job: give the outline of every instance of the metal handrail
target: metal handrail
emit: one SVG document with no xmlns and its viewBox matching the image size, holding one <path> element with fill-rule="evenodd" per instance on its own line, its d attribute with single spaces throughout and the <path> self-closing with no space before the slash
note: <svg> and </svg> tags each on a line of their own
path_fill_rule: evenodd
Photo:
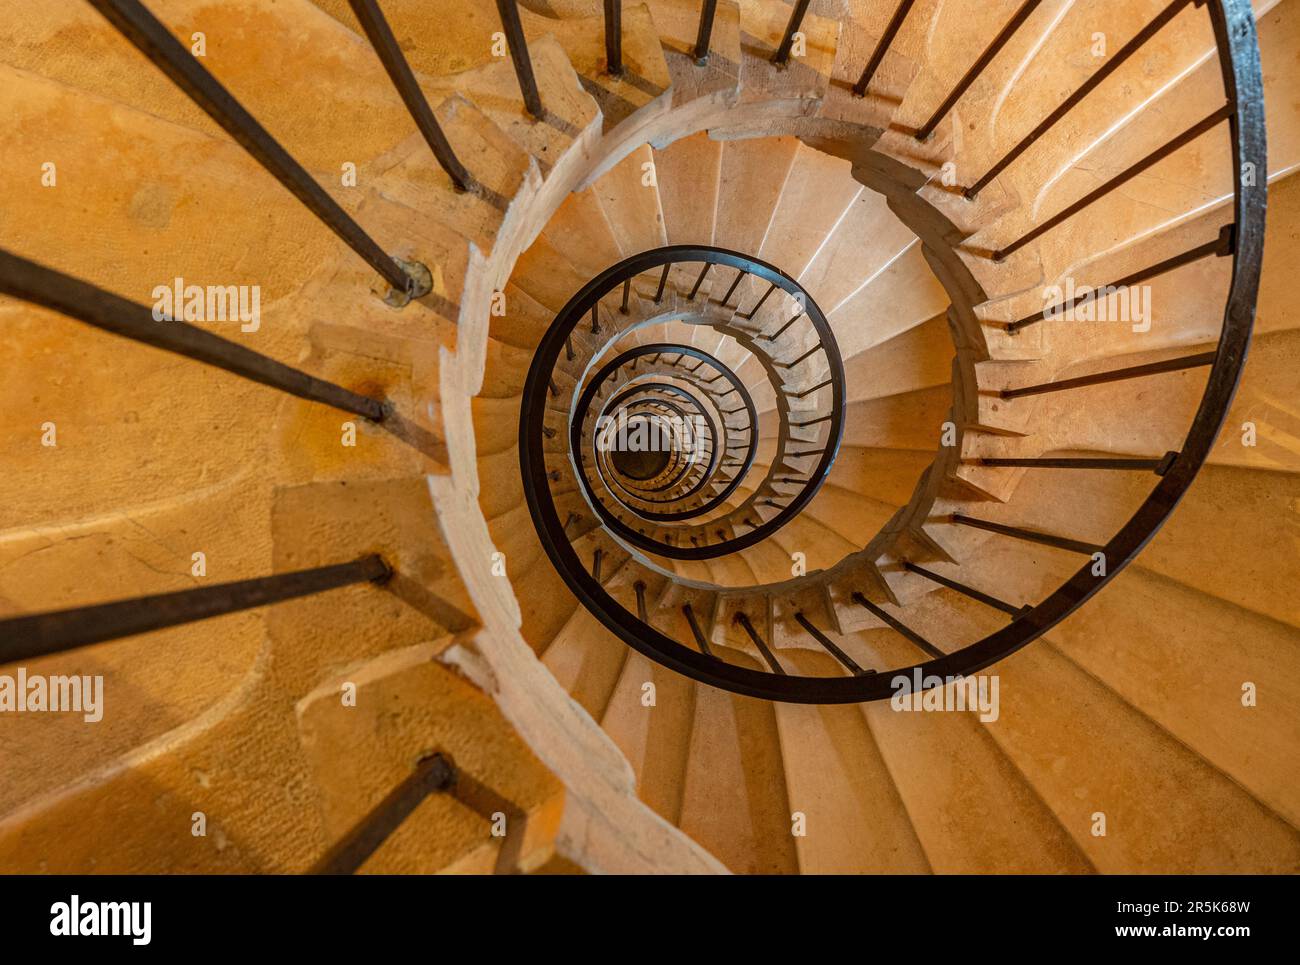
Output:
<svg viewBox="0 0 1300 965">
<path fill-rule="evenodd" d="M 697 399 L 684 389 L 674 384 L 661 382 L 652 382 L 636 385 L 624 390 L 620 396 L 612 399 L 607 408 L 615 408 L 622 404 L 624 397 L 639 391 L 643 392 L 656 391 L 686 399 L 701 415 L 711 438 L 722 439 L 723 435 L 708 412 Z M 716 445 L 710 447 L 708 462 L 703 468 L 697 481 L 687 491 L 661 502 L 682 502 L 690 498 L 713 478 L 714 470 L 719 468 L 719 453 L 722 449 Z M 639 497 L 643 502 L 654 503 L 661 501 L 645 497 Z M 740 427 L 727 427 L 725 421 L 721 425 L 734 431 L 738 431 Z M 656 518 L 648 515 L 644 518 Z M 671 514 L 666 518 L 673 518 Z"/>
<path fill-rule="evenodd" d="M 1045 600 L 1011 614 L 1009 603 L 913 565 L 913 571 L 1011 615 L 1010 624 L 966 647 L 945 653 L 857 591 L 851 597 L 934 658 L 897 671 L 839 677 L 806 677 L 752 670 L 715 659 L 688 603 L 683 609 L 699 649 L 690 649 L 647 623 L 643 582 L 638 584 L 636 616 L 613 600 L 579 562 L 564 531 L 580 515 L 570 512 L 562 525 L 549 495 L 543 440 L 556 432 L 544 425 L 547 393 L 559 394 L 551 372 L 573 329 L 605 294 L 622 284 L 624 313 L 633 276 L 662 266 L 655 302 L 661 301 L 671 266 L 684 260 L 737 268 L 728 299 L 744 271 L 771 286 L 745 318 L 753 318 L 776 288 L 802 291 L 793 279 L 768 264 L 722 249 L 679 245 L 637 255 L 601 274 L 574 296 L 543 339 L 527 376 L 519 452 L 529 507 L 545 549 L 582 604 L 630 646 L 671 669 L 727 690 L 768 699 L 809 703 L 855 702 L 890 697 L 896 675 L 917 673 L 940 680 L 975 673 L 1024 647 L 1081 606 L 1129 563 L 1168 518 L 1206 460 L 1231 405 L 1249 346 L 1261 269 L 1267 194 L 1263 79 L 1250 0 L 1202 0 L 1213 27 L 1226 101 L 1204 119 L 1098 188 L 990 255 L 1003 259 L 1221 122 L 1228 122 L 1235 170 L 1254 169 L 1253 179 L 1235 178 L 1229 251 L 1220 241 L 1143 270 L 1144 277 L 1210 254 L 1232 258 L 1232 276 L 1220 337 L 1211 361 L 1203 353 L 1164 367 L 1144 366 L 1006 392 L 1005 398 L 1209 364 L 1207 383 L 1183 446 L 1159 460 L 985 459 L 984 464 L 1072 464 L 1081 468 L 1155 469 L 1160 476 L 1151 493 L 1107 544 L 1096 544 L 957 515 L 952 522 L 1092 555 L 1102 553 L 1108 565 L 1099 573 L 1090 560 Z M 423 294 L 424 282 L 380 247 L 137 0 L 89 0 L 108 20 L 320 219 L 396 288 L 408 296 Z M 4 626 L 30 634 L 26 646 L 65 649 L 352 583 L 387 579 L 388 567 L 374 557 L 333 567 L 9 620 Z M 136 322 L 141 307 L 8 254 L 0 262 L 9 274 L 2 290 L 70 314 L 83 321 L 229 370 L 295 394 L 382 421 L 389 412 L 383 401 L 361 396 L 177 323 L 171 336 L 148 335 Z M 801 455 L 820 457 L 807 485 L 776 517 L 727 543 L 729 552 L 754 544 L 805 506 L 829 473 L 844 430 L 843 364 L 822 312 L 809 298 L 807 316 L 821 337 L 829 368 L 828 379 L 792 397 L 803 398 L 829 387 L 832 401 L 826 443 Z M 528 109 L 541 114 L 516 9 L 500 4 Z M 1101 81 L 1095 75 L 967 191 L 969 198 Z M 621 71 L 620 3 L 606 0 L 607 58 L 611 74 Z M 1175 1 L 1101 70 L 1103 78 L 1187 4 Z M 405 85 L 413 115 L 423 115 L 429 106 L 410 89 L 400 52 L 379 50 L 400 89 Z M 911 5 L 901 3 L 858 86 L 861 95 Z M 784 60 L 809 3 L 797 0 L 776 61 Z M 771 652 L 743 611 L 735 618 L 767 656 Z M 166 614 L 143 614 L 141 602 L 170 607 Z M 53 281 L 74 282 L 71 292 L 53 293 Z M 958 96 L 976 78 L 970 71 L 957 85 Z M 435 133 L 428 117 L 417 116 L 428 138 Z M 94 626 L 105 615 L 121 619 L 113 625 Z M 1007 326 L 1011 331 L 1033 321 L 1024 318 Z M 377 16 L 376 3 L 357 3 Z M 382 35 L 376 49 L 392 47 Z"/>
<path fill-rule="evenodd" d="M 833 465 L 843 430 L 845 397 L 843 363 L 825 315 L 808 293 L 792 278 L 770 264 L 727 249 L 705 246 L 669 246 L 637 254 L 607 269 L 578 292 L 558 314 L 535 353 L 523 394 L 520 428 L 521 470 L 526 481 L 525 492 L 543 546 L 554 540 L 568 541 L 547 485 L 544 445 L 545 395 L 553 372 L 570 334 L 599 306 L 601 299 L 644 272 L 663 269 L 655 296 L 661 300 L 670 267 L 684 263 L 720 265 L 743 271 L 783 291 L 807 307 L 803 313 L 822 347 L 829 378 L 814 390 L 789 394 L 790 399 L 829 388 L 831 416 L 818 461 L 806 472 L 808 483 L 771 517 L 744 533 L 734 533 L 726 539 L 709 545 L 673 546 L 647 538 L 643 533 L 601 514 L 613 533 L 633 546 L 673 558 L 696 560 L 714 558 L 755 545 L 795 517 L 820 489 Z M 616 366 L 608 362 L 570 409 L 570 459 L 582 451 L 581 416 L 588 412 L 597 387 Z M 686 346 L 661 345 L 640 347 L 628 354 L 679 353 L 699 358 L 699 350 Z M 560 571 L 580 565 L 573 552 L 557 554 L 566 561 Z M 772 471 L 779 470 L 779 458 L 773 460 Z M 781 457 L 787 431 L 776 456 Z M 600 513 L 598 501 L 591 498 L 595 510 Z M 758 424 L 754 413 L 750 424 Z"/>
<path fill-rule="evenodd" d="M 626 475 L 619 469 L 612 449 L 597 447 L 595 455 L 598 476 L 625 510 L 639 516 L 644 507 L 637 504 L 645 503 L 655 506 L 680 505 L 707 479 L 706 472 L 695 462 L 687 458 L 680 448 L 669 449 L 663 468 L 654 476 L 639 478 Z M 685 418 L 684 410 L 672 403 L 665 403 L 666 409 L 647 399 L 641 399 L 626 408 L 633 418 L 643 418 L 655 423 L 657 415 L 666 415 L 680 420 Z M 716 448 L 711 444 L 705 447 L 712 461 L 716 462 Z M 685 494 L 678 488 L 693 478 Z"/>
<path fill-rule="evenodd" d="M 385 252 L 364 230 L 274 138 L 139 0 L 88 0 L 130 42 L 153 63 L 321 221 L 387 280 L 396 292 L 423 295 L 422 284 L 394 258 Z"/>
<path fill-rule="evenodd" d="M 1232 276 L 1222 328 L 1203 395 L 1181 449 L 1158 462 L 1161 473 L 1151 493 L 1113 537 L 1101 546 L 964 517 L 952 520 L 1020 538 L 1065 545 L 1080 552 L 1104 554 L 1107 565 L 1099 570 L 1091 559 L 1042 602 L 1016 611 L 1006 626 L 965 647 L 945 653 L 858 592 L 853 599 L 923 650 L 931 658 L 913 666 L 863 675 L 811 677 L 765 672 L 724 662 L 712 655 L 694 614 L 685 609 L 698 650 L 667 636 L 614 601 L 577 561 L 553 513 L 531 496 L 537 482 L 543 425 L 539 408 L 520 423 L 521 463 L 533 518 L 548 554 L 582 604 L 631 647 L 666 667 L 722 689 L 765 699 L 805 703 L 847 703 L 890 698 L 898 676 L 942 681 L 978 672 L 1029 644 L 1081 606 L 1127 566 L 1168 518 L 1206 460 L 1231 404 L 1250 342 L 1261 267 L 1267 192 L 1263 82 L 1253 14 L 1249 0 L 1207 0 L 1226 96 L 1226 106 L 1119 177 L 1148 166 L 1214 123 L 1229 122 L 1234 169 L 1254 168 L 1254 179 L 1234 178 Z M 525 389 L 525 398 L 537 398 L 565 338 L 553 328 L 539 349 Z M 1097 191 L 1030 233 L 1035 238 L 1099 195 Z M 604 275 L 580 292 L 565 310 L 579 309 L 600 290 Z M 1004 255 L 1028 241 L 1028 235 L 994 255 Z M 758 634 L 747 618 L 742 625 L 752 637 Z M 962 587 L 991 603 L 997 598 Z"/>
<path fill-rule="evenodd" d="M 571 456 L 582 452 L 583 427 L 593 399 L 608 376 L 633 359 L 670 350 L 701 360 L 724 374 L 730 383 L 739 387 L 749 426 L 757 425 L 757 413 L 751 396 L 734 372 L 712 356 L 694 347 L 658 343 L 636 347 L 612 359 L 593 375 L 573 410 L 583 417 L 571 420 L 570 434 Z M 641 535 L 606 512 L 587 483 L 585 474 L 578 472 L 578 477 L 595 508 L 617 536 L 643 549 L 677 558 L 708 558 L 696 554 L 704 551 L 693 548 L 675 547 Z M 702 506 L 692 510 L 663 514 L 652 512 L 638 513 L 647 519 L 674 521 L 693 516 L 705 516 L 730 497 L 752 465 L 757 449 L 757 435 L 751 432 L 748 450 L 741 469 L 727 486 Z M 527 395 L 525 391 L 524 413 L 528 410 Z M 723 555 L 731 550 L 723 550 L 712 555 Z"/>
<path fill-rule="evenodd" d="M 153 309 L 82 280 L 0 249 L 0 293 L 24 299 L 105 331 L 224 370 L 290 394 L 382 422 L 391 414 L 390 404 L 383 399 L 362 395 L 287 365 L 191 323 L 175 319 L 156 319 Z"/>
<path fill-rule="evenodd" d="M 380 556 L 373 554 L 357 560 L 202 587 L 143 596 L 92 605 L 0 619 L 0 666 L 106 641 L 180 625 L 360 583 L 382 584 L 390 579 L 394 572 Z"/>
</svg>

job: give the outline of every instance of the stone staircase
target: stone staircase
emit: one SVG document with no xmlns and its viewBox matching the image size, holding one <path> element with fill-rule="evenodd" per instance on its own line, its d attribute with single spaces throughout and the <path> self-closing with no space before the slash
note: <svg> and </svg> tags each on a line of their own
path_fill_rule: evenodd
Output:
<svg viewBox="0 0 1300 965">
<path fill-rule="evenodd" d="M 592 0 L 524 0 L 519 12 L 543 113 L 530 113 L 492 4 L 385 0 L 381 8 L 473 190 L 460 192 L 433 155 L 344 0 L 149 0 L 148 8 L 198 59 L 388 254 L 429 266 L 433 290 L 395 310 L 383 282 L 88 4 L 63 1 L 6 18 L 0 48 L 11 157 L 2 248 L 142 304 L 158 284 L 258 285 L 263 314 L 256 332 L 202 323 L 257 352 L 391 405 L 394 417 L 377 423 L 118 338 L 17 298 L 0 299 L 18 374 L 6 394 L 7 516 L 0 528 L 0 619 L 381 555 L 394 578 L 23 661 L 30 674 L 104 674 L 110 712 L 93 727 L 70 717 L 0 714 L 0 869 L 15 871 L 303 871 L 436 748 L 521 814 L 508 869 L 652 872 L 1287 872 L 1300 868 L 1300 750 L 1295 567 L 1296 435 L 1285 392 L 1294 382 L 1296 312 L 1284 279 L 1297 250 L 1297 0 L 1255 3 L 1268 136 L 1269 217 L 1253 347 L 1223 431 L 1180 506 L 1137 558 L 1085 605 L 997 664 L 998 714 L 900 712 L 887 701 L 799 704 L 731 693 L 649 659 L 581 603 L 535 530 L 518 448 L 536 350 L 577 291 L 612 264 L 669 245 L 719 247 L 775 265 L 820 305 L 844 363 L 844 433 L 832 467 L 802 512 L 751 546 L 698 560 L 632 548 L 600 525 L 571 470 L 549 477 L 557 511 L 587 517 L 568 535 L 611 598 L 653 630 L 732 667 L 802 678 L 869 677 L 978 644 L 1054 593 L 1143 506 L 1159 476 L 1034 464 L 1033 460 L 1160 460 L 1181 448 L 1207 388 L 1205 365 L 1095 382 L 1094 376 L 1216 351 L 1233 274 L 1234 168 L 1227 123 L 1211 127 L 1059 224 L 1042 226 L 1212 113 L 1225 99 L 1215 36 L 1203 4 L 1053 0 L 1035 5 L 923 141 L 914 136 L 1022 5 L 913 3 L 860 98 L 852 89 L 899 9 L 893 0 L 815 0 L 787 65 L 772 63 L 792 16 L 787 0 L 719 0 L 705 64 L 695 58 L 699 2 L 622 3 L 620 74 L 610 74 L 603 5 Z M 549 404 L 561 421 L 598 362 L 649 345 L 687 345 L 732 369 L 754 399 L 757 441 L 752 465 L 706 524 L 651 527 L 663 541 L 741 537 L 788 472 L 792 396 L 817 379 L 772 368 L 813 344 L 787 310 L 756 278 L 680 265 L 655 301 L 656 271 L 637 278 L 626 315 L 605 298 L 600 333 L 576 331 Z M 448 796 L 431 795 L 363 866 L 368 872 L 493 871 L 505 846 L 481 814 Z M 1205 256 L 1146 279 L 1154 312 L 1143 322 L 1039 320 L 1046 287 L 1120 280 L 1201 246 Z M 1163 16 L 1140 50 L 973 194 L 964 194 L 1128 42 Z M 620 381 L 689 377 L 662 352 Z M 563 433 L 547 444 L 558 468 L 571 456 Z M 43 423 L 57 426 L 57 446 L 39 445 Z M 1015 393 L 1074 378 L 1078 388 Z M 48 161 L 57 186 L 34 189 Z"/>
</svg>

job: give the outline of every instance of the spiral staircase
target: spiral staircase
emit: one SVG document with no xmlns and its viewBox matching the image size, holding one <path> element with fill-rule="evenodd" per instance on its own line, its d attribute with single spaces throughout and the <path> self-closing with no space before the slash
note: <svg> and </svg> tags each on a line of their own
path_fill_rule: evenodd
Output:
<svg viewBox="0 0 1300 965">
<path fill-rule="evenodd" d="M 5 15 L 0 48 L 8 126 L 0 311 L 10 336 L 0 559 L 0 675 L 103 675 L 105 716 L 0 712 L 0 870 L 23 872 L 1293 872 L 1300 869 L 1300 688 L 1295 414 L 1296 316 L 1286 271 L 1297 256 L 1300 0 L 646 0 L 415 1 L 411 0 L 62 0 Z M 151 291 L 183 285 L 258 286 L 264 311 L 257 325 L 150 313 Z M 993 708 L 942 709 L 980 677 L 997 688 Z M 629 426 L 664 444 L 647 453 L 614 438 Z"/>
</svg>

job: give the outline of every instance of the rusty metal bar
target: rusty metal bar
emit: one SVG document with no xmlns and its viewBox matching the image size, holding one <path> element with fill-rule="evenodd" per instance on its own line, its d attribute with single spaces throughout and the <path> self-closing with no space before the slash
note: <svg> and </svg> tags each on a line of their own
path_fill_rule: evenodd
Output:
<svg viewBox="0 0 1300 965">
<path fill-rule="evenodd" d="M 793 422 L 789 423 L 791 428 L 806 427 L 829 421 L 834 417 L 828 414 L 819 418 L 803 422 Z"/>
<path fill-rule="evenodd" d="M 751 320 L 756 314 L 771 294 L 776 290 L 777 287 L 773 282 L 767 291 L 762 295 L 753 308 L 748 314 L 737 312 L 737 317 L 747 320 Z"/>
<path fill-rule="evenodd" d="M 772 59 L 773 63 L 780 65 L 787 63 L 793 44 L 794 36 L 799 30 L 810 5 L 811 0 L 796 0 L 782 40 Z"/>
<path fill-rule="evenodd" d="M 706 263 L 704 267 L 693 286 L 688 297 L 688 301 L 693 301 L 704 280 L 712 266 L 712 263 Z"/>
<path fill-rule="evenodd" d="M 1177 456 L 1177 452 L 1170 452 L 1160 458 L 1103 458 L 1081 457 L 986 457 L 978 459 L 978 464 L 988 467 L 1004 467 L 1105 470 L 1140 471 L 1151 471 L 1163 476 Z"/>
<path fill-rule="evenodd" d="M 1101 545 L 1067 538 L 1041 532 L 965 516 L 961 514 L 952 514 L 951 523 L 968 526 L 1026 541 L 1033 542 L 1059 549 L 1090 555 L 1103 551 L 1105 547 Z"/>
<path fill-rule="evenodd" d="M 804 316 L 805 312 L 799 312 L 785 323 L 775 332 L 771 335 L 761 334 L 755 336 L 759 339 L 771 342 L 776 340 L 797 321 Z"/>
<path fill-rule="evenodd" d="M 833 385 L 833 380 L 829 379 L 816 385 L 805 391 L 796 393 L 790 393 L 792 398 L 804 398 L 821 389 Z"/>
<path fill-rule="evenodd" d="M 1234 225 L 1230 224 L 1222 227 L 1216 240 L 1199 246 L 1132 273 L 1110 284 L 1093 288 L 1083 295 L 1006 324 L 1005 329 L 1009 334 L 1016 334 L 1019 330 L 1093 301 L 1104 293 L 1134 285 L 1212 255 L 1222 257 L 1232 255 L 1235 247 L 1235 234 Z"/>
<path fill-rule="evenodd" d="M 709 54 L 710 40 L 714 22 L 717 4 L 717 0 L 704 0 L 702 7 L 696 42 L 693 53 L 697 65 L 702 66 L 706 64 Z"/>
<path fill-rule="evenodd" d="M 682 609 L 692 633 L 701 652 L 708 656 L 713 656 L 707 640 L 701 630 L 691 604 L 688 603 L 683 605 Z"/>
<path fill-rule="evenodd" d="M 734 280 L 722 300 L 715 303 L 725 307 L 741 282 L 747 273 L 742 268 L 738 268 L 736 276 Z"/>
<path fill-rule="evenodd" d="M 672 266 L 672 262 L 668 262 L 664 264 L 661 276 L 654 299 L 654 304 L 659 304 L 662 299 L 669 272 Z"/>
<path fill-rule="evenodd" d="M 355 873 L 383 844 L 430 794 L 448 790 L 456 780 L 456 773 L 450 761 L 441 754 L 435 754 L 419 761 L 408 777 L 389 792 L 379 803 L 324 854 L 307 873 L 315 875 L 347 875 Z"/>
<path fill-rule="evenodd" d="M 418 761 L 412 772 L 323 855 L 307 873 L 315 875 L 345 875 L 357 872 L 420 805 L 433 793 L 445 793 L 487 821 L 495 821 L 499 813 L 506 818 L 506 834 L 498 853 L 493 874 L 515 874 L 526 835 L 527 813 L 515 804 L 462 770 L 444 753 L 433 753 Z"/>
<path fill-rule="evenodd" d="M 823 348 L 819 342 L 796 359 L 788 363 L 780 362 L 773 360 L 773 365 L 778 368 L 791 369 L 820 351 Z"/>
<path fill-rule="evenodd" d="M 621 76 L 624 70 L 622 54 L 621 0 L 604 0 L 605 40 L 607 71 L 611 76 L 617 77 Z"/>
</svg>

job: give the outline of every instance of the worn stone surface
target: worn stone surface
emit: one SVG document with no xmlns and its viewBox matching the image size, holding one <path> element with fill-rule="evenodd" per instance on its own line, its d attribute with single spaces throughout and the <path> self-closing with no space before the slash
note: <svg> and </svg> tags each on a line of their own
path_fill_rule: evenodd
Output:
<svg viewBox="0 0 1300 965">
<path fill-rule="evenodd" d="M 576 0 L 520 5 L 547 116 L 528 117 L 490 4 L 457 2 L 433 17 L 413 0 L 385 0 L 385 12 L 452 144 L 487 192 L 454 193 L 342 0 L 157 0 L 150 8 L 215 74 L 388 252 L 429 266 L 434 291 L 397 312 L 374 273 L 85 4 L 10 15 L 0 31 L 0 97 L 11 126 L 1 200 L 9 249 L 146 304 L 170 281 L 258 286 L 263 314 L 255 330 L 198 322 L 268 356 L 393 404 L 383 427 L 100 332 L 13 299 L 0 300 L 15 376 L 4 387 L 0 617 L 197 586 L 383 553 L 395 578 L 28 662 L 28 672 L 104 674 L 105 720 L 0 714 L 0 869 L 20 871 L 303 871 L 432 746 L 444 748 L 528 815 L 515 859 L 522 871 L 1293 871 L 1299 861 L 1294 600 L 1296 465 L 1294 255 L 1300 130 L 1294 118 L 1300 3 L 1256 3 L 1269 96 L 1270 214 L 1256 341 L 1224 433 L 1184 503 L 1131 568 L 1042 641 L 998 666 L 1005 688 L 998 722 L 869 708 L 775 706 L 691 683 L 632 651 L 578 605 L 537 542 L 518 476 L 518 398 L 535 344 L 572 293 L 612 260 L 665 243 L 716 243 L 769 259 L 807 285 L 829 315 L 849 369 L 848 432 L 830 480 L 798 520 L 746 553 L 700 562 L 634 558 L 596 529 L 578 542 L 609 553 L 606 586 L 630 610 L 641 579 L 656 628 L 690 642 L 681 604 L 690 601 L 724 661 L 758 667 L 758 652 L 731 619 L 746 611 L 791 669 L 821 676 L 840 672 L 792 620 L 806 610 L 863 666 L 885 671 L 922 655 L 849 599 L 855 588 L 949 650 L 1004 625 L 994 614 L 904 568 L 912 560 L 1016 603 L 1040 600 L 1082 565 L 1080 556 L 951 524 L 953 511 L 1103 543 L 1146 497 L 1150 476 L 980 467 L 988 455 L 1157 454 L 1178 448 L 1204 385 L 1204 368 L 1007 401 L 998 390 L 1209 350 L 1220 331 L 1230 260 L 1214 257 L 1152 280 L 1150 327 L 1093 319 L 1042 322 L 1009 336 L 1004 323 L 1042 310 L 1046 286 L 1108 282 L 1213 238 L 1231 217 L 1226 127 L 1219 127 L 1001 263 L 987 257 L 1198 120 L 1223 94 L 1204 10 L 1191 6 L 971 202 L 959 194 L 1103 62 L 1089 48 L 1103 19 L 1111 55 L 1150 13 L 1097 0 L 1043 3 L 925 142 L 911 137 L 1018 4 L 917 3 L 864 100 L 848 92 L 893 6 L 859 0 L 815 3 L 804 28 L 807 47 L 784 69 L 769 63 L 791 5 L 773 0 L 721 3 L 709 65 L 689 57 L 699 4 L 666 0 L 624 5 L 625 75 L 606 70 L 601 4 Z M 492 872 L 502 853 L 480 815 L 433 797 L 364 870 Z M 720 353 L 757 390 L 761 473 L 778 461 L 778 404 L 763 367 L 738 339 L 645 312 L 619 334 L 618 348 L 675 338 Z M 790 578 L 798 553 L 825 577 Z M 756 332 L 783 322 L 771 306 L 754 318 Z M 338 701 L 343 683 L 359 683 L 357 708 Z M 1106 839 L 1088 829 L 1097 810 L 1112 821 Z M 561 506 L 580 511 L 583 497 L 560 486 Z M 936 441 L 947 422 L 961 431 L 953 448 Z M 789 834 L 795 810 L 809 821 L 806 838 Z M 1241 705 L 1245 682 L 1259 686 L 1259 706 Z M 689 308 L 675 289 L 664 312 Z"/>
</svg>

